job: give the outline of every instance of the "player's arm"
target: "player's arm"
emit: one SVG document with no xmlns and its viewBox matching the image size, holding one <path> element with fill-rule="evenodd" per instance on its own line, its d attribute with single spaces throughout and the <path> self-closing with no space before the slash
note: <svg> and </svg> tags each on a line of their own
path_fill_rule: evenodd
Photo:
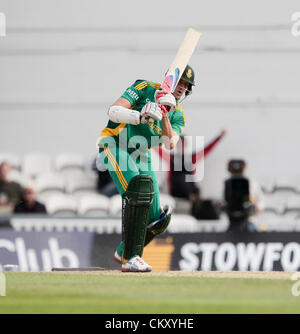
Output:
<svg viewBox="0 0 300 334">
<path fill-rule="evenodd" d="M 152 122 L 155 120 L 161 120 L 162 116 L 161 110 L 159 106 L 155 103 L 150 102 L 146 104 L 143 108 L 141 112 L 131 109 L 131 102 L 121 96 L 108 110 L 108 115 L 110 120 L 116 123 L 125 123 L 135 125 L 137 125 L 141 123 Z"/>
<path fill-rule="evenodd" d="M 131 109 L 132 106 L 130 101 L 125 98 L 121 97 L 117 99 L 117 100 L 108 110 L 108 114 L 109 118 L 112 122 L 119 123 L 125 123 L 129 124 L 136 125 L 140 124 L 140 112 L 139 112 L 135 110 Z"/>
<path fill-rule="evenodd" d="M 177 107 L 180 108 L 173 113 L 165 113 L 163 117 L 162 124 L 162 136 L 164 136 L 162 139 L 166 148 L 170 150 L 174 149 L 179 139 L 183 129 L 185 125 L 185 117 L 182 111 L 181 110 L 180 106 Z"/>
<path fill-rule="evenodd" d="M 177 132 L 173 130 L 171 123 L 169 119 L 169 114 L 167 113 L 166 112 L 162 119 L 162 140 L 166 148 L 166 149 L 170 150 L 174 149 L 179 139 L 179 136 Z"/>
<path fill-rule="evenodd" d="M 130 109 L 132 106 L 131 102 L 125 98 L 121 97 L 119 98 L 114 102 L 112 106 L 121 106 L 125 108 Z"/>
<path fill-rule="evenodd" d="M 145 90 L 147 86 L 147 81 L 143 80 L 137 80 L 134 84 L 127 88 L 120 98 L 119 98 L 109 107 L 108 112 L 109 119 L 113 122 L 118 123 L 125 123 L 129 124 L 136 125 L 140 124 L 140 112 L 133 109 L 134 105 L 136 105 L 138 101 L 144 98 Z"/>
</svg>

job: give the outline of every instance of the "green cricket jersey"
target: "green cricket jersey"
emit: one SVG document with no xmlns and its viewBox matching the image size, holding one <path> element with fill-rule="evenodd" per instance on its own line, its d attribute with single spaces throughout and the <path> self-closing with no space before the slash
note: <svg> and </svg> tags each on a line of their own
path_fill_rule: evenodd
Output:
<svg viewBox="0 0 300 334">
<path fill-rule="evenodd" d="M 148 122 L 144 124 L 134 125 L 123 123 L 116 123 L 109 120 L 109 121 L 106 127 L 101 133 L 98 143 L 99 146 L 109 142 L 113 138 L 118 146 L 119 140 L 125 138 L 133 144 L 136 141 L 144 141 L 148 148 L 155 146 L 158 141 L 157 138 L 151 138 L 156 136 L 161 137 L 162 133 L 162 121 L 155 121 L 152 123 Z M 160 84 L 155 83 L 143 80 L 137 80 L 133 85 L 126 89 L 122 97 L 128 100 L 131 104 L 133 110 L 141 111 L 144 105 L 149 102 L 155 102 L 154 93 L 155 95 L 156 90 L 160 89 Z M 169 118 L 172 128 L 180 135 L 185 124 L 185 117 L 179 104 L 177 104 L 176 110 L 169 113 Z M 135 141 L 132 139 L 135 136 Z M 145 139 L 141 139 L 142 136 Z"/>
</svg>

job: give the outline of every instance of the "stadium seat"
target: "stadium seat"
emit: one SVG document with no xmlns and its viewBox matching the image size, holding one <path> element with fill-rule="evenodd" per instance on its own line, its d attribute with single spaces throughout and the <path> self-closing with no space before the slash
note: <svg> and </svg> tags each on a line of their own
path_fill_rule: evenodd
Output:
<svg viewBox="0 0 300 334">
<path fill-rule="evenodd" d="M 274 193 L 270 194 L 265 194 L 264 199 L 264 211 L 272 211 L 278 214 L 282 214 L 285 210 L 287 204 L 290 198 L 294 196 L 295 194 L 293 190 L 286 190 L 280 189 L 282 190 L 277 189 Z"/>
<path fill-rule="evenodd" d="M 61 174 L 50 172 L 48 173 L 44 173 L 36 177 L 36 188 L 39 195 L 44 194 L 49 194 L 53 193 L 55 194 L 60 193 L 64 193 L 66 187 L 65 180 Z"/>
<path fill-rule="evenodd" d="M 184 232 L 196 232 L 199 228 L 199 224 L 196 218 L 193 217 L 189 215 L 183 214 L 174 214 L 172 217 L 171 223 L 169 225 L 167 230 L 170 232 L 175 233 Z"/>
<path fill-rule="evenodd" d="M 20 158 L 16 155 L 11 153 L 7 153 L 1 152 L 0 155 L 0 163 L 4 162 L 5 161 L 9 163 L 11 167 L 12 170 L 20 170 L 21 166 L 21 163 Z"/>
<path fill-rule="evenodd" d="M 295 220 L 298 219 L 300 212 L 300 208 L 299 211 L 285 211 L 284 214 L 284 218 L 287 219 Z"/>
<path fill-rule="evenodd" d="M 98 178 L 98 176 L 96 172 L 92 170 L 86 170 L 84 173 L 85 177 L 89 178 L 90 179 L 95 181 L 93 182 L 97 182 Z"/>
<path fill-rule="evenodd" d="M 12 171 L 11 169 L 10 176 L 9 174 L 11 181 L 13 181 L 18 183 L 23 187 L 24 187 L 28 185 L 31 185 L 33 182 L 32 178 L 29 176 L 24 175 L 24 174 L 19 171 L 15 169 L 13 169 Z"/>
<path fill-rule="evenodd" d="M 251 220 L 255 220 L 256 225 L 259 229 L 260 230 L 271 230 L 275 229 L 276 231 L 276 227 L 280 225 L 282 222 L 283 217 L 282 215 L 277 213 L 278 212 L 270 211 L 263 211 L 253 217 L 255 218 Z"/>
<path fill-rule="evenodd" d="M 58 191 L 49 191 L 48 193 L 48 191 L 40 194 L 38 192 L 37 196 L 37 200 L 45 205 L 47 205 L 48 201 L 53 197 L 55 196 L 59 196 L 64 193 L 62 193 Z"/>
<path fill-rule="evenodd" d="M 96 193 L 96 181 L 95 177 L 90 175 L 83 172 L 78 172 L 77 170 L 77 172 L 70 174 L 68 174 L 65 178 L 67 186 L 67 189 L 68 193 L 76 195 L 83 195 L 87 193 Z"/>
<path fill-rule="evenodd" d="M 175 204 L 174 209 L 174 213 L 183 214 L 189 214 L 191 210 L 191 206 L 190 202 L 186 199 L 180 198 L 175 198 L 174 200 Z"/>
<path fill-rule="evenodd" d="M 300 184 L 298 184 L 299 180 L 299 178 L 297 175 L 289 174 L 284 174 L 282 175 L 276 179 L 274 190 L 274 192 L 281 191 L 288 191 L 296 193 L 296 192 L 300 190 Z"/>
<path fill-rule="evenodd" d="M 273 193 L 273 192 L 275 188 L 275 177 L 269 174 L 267 175 L 262 175 L 259 177 L 258 177 L 257 181 L 260 185 L 263 192 L 267 194 Z"/>
<path fill-rule="evenodd" d="M 161 206 L 163 206 L 167 204 L 171 206 L 172 206 L 173 209 L 175 209 L 176 203 L 175 198 L 168 194 L 161 193 L 160 196 L 160 202 Z"/>
<path fill-rule="evenodd" d="M 84 171 L 86 163 L 85 159 L 82 155 L 69 153 L 63 153 L 58 155 L 55 159 L 54 165 L 56 170 L 63 173 L 73 171 Z"/>
<path fill-rule="evenodd" d="M 87 194 L 89 195 L 84 195 L 80 198 L 79 203 L 78 210 L 78 214 L 86 216 L 101 216 L 106 215 L 109 213 L 110 201 L 107 197 L 99 194 Z"/>
<path fill-rule="evenodd" d="M 110 215 L 115 216 L 121 216 L 122 214 L 122 200 L 120 195 L 118 193 L 110 198 L 110 209 L 109 211 Z"/>
<path fill-rule="evenodd" d="M 300 214 L 300 195 L 294 195 L 289 198 L 286 204 L 284 213 L 286 214 L 289 213 L 296 213 Z"/>
<path fill-rule="evenodd" d="M 24 174 L 34 178 L 43 173 L 49 172 L 51 169 L 51 159 L 48 155 L 41 153 L 37 153 L 31 152 L 33 153 L 28 153 L 24 155 L 22 166 L 22 170 Z"/>
<path fill-rule="evenodd" d="M 265 220 L 269 220 L 280 219 L 282 215 L 278 213 L 275 211 L 267 210 L 265 210 L 259 213 L 255 216 L 255 220 L 259 221 L 260 223 Z"/>
<path fill-rule="evenodd" d="M 53 216 L 76 216 L 77 214 L 77 202 L 72 196 L 63 194 L 59 194 L 57 195 L 52 195 L 50 198 L 49 197 L 45 203 L 47 208 L 48 213 Z"/>
</svg>

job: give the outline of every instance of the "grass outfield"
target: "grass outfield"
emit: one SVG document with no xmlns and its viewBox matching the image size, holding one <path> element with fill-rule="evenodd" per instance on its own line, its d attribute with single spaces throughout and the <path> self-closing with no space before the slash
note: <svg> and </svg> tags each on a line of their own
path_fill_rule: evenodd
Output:
<svg viewBox="0 0 300 334">
<path fill-rule="evenodd" d="M 240 278 L 240 275 L 229 277 L 216 273 L 211 277 L 191 273 L 187 275 L 179 275 L 119 273 L 71 273 L 5 273 L 7 286 L 5 297 L 0 297 L 0 314 L 7 313 L 32 313 L 36 314 L 73 313 L 81 314 L 86 313 L 111 314 L 177 314 L 242 313 L 246 314 L 255 313 L 300 313 L 300 297 L 294 297 L 290 291 L 294 283 L 287 275 L 278 279 L 258 278 Z"/>
</svg>

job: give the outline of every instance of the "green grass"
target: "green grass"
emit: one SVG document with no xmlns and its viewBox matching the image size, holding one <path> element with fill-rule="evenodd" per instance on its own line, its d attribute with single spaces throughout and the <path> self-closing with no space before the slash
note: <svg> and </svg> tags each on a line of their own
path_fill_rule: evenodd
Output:
<svg viewBox="0 0 300 334">
<path fill-rule="evenodd" d="M 111 275 L 62 274 L 48 273 L 6 273 L 7 288 L 5 297 L 0 297 L 0 314 L 7 313 L 28 313 L 41 314 L 66 313 L 131 314 L 160 314 L 181 314 L 188 313 L 192 314 L 211 313 L 300 313 L 300 297 L 295 297 L 291 295 L 292 280 L 276 280 L 225 278 L 169 277 L 138 276 L 129 274 L 115 276 Z"/>
</svg>

